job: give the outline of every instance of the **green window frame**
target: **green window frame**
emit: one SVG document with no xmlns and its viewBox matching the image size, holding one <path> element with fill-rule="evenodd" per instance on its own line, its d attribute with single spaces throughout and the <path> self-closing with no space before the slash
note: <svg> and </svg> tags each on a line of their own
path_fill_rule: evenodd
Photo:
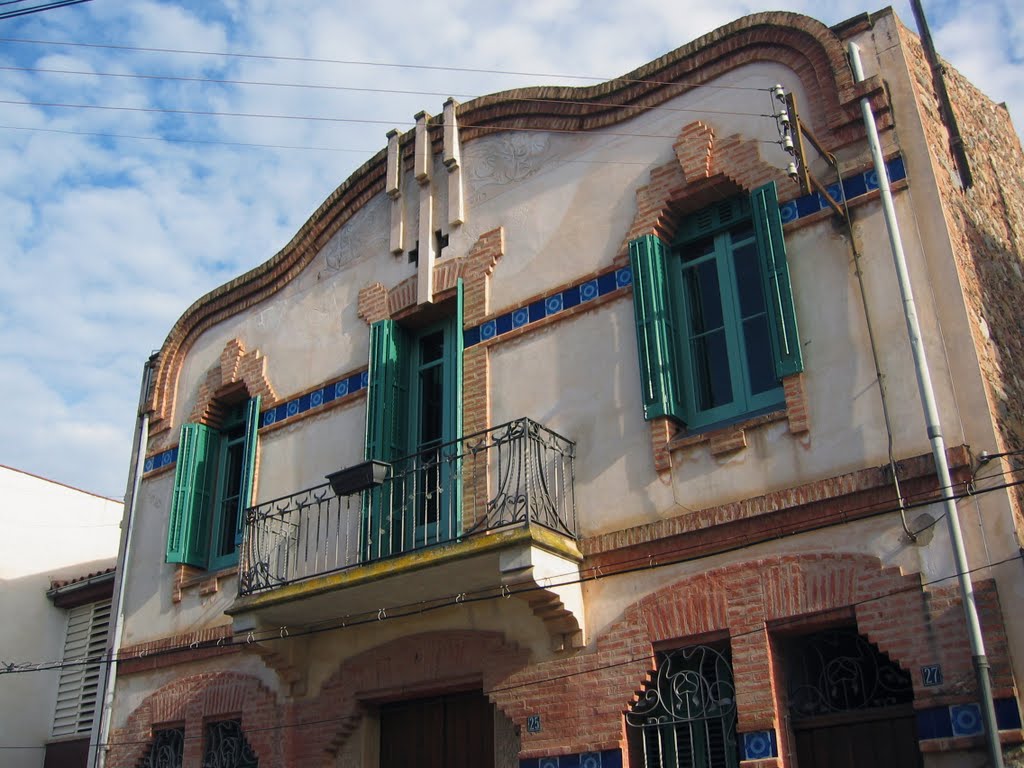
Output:
<svg viewBox="0 0 1024 768">
<path fill-rule="evenodd" d="M 220 430 L 201 423 L 184 423 L 181 428 L 167 539 L 166 561 L 208 569 L 217 569 L 235 565 L 244 529 L 244 510 L 251 505 L 261 398 L 257 396 L 230 408 Z"/>
<path fill-rule="evenodd" d="M 370 333 L 365 458 L 392 464 L 391 482 L 364 494 L 362 549 L 364 560 L 377 559 L 452 538 L 460 523 L 460 475 L 457 462 L 457 442 L 462 426 L 463 284 L 458 280 L 454 315 L 423 328 L 410 329 L 388 318 L 371 324 Z"/>
<path fill-rule="evenodd" d="M 645 418 L 670 417 L 696 431 L 781 408 L 785 404 L 781 378 L 804 370 L 776 191 L 774 181 L 757 189 L 749 196 L 723 201 L 685 217 L 671 246 L 651 234 L 630 242 L 639 361 Z"/>
</svg>

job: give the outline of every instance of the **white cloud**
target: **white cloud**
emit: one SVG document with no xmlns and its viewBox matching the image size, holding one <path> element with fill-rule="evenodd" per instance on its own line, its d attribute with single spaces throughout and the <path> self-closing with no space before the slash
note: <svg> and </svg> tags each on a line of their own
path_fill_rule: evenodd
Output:
<svg viewBox="0 0 1024 768">
<path fill-rule="evenodd" d="M 131 107 L 371 118 L 387 124 L 186 116 L 159 112 L 55 109 L 0 104 L 0 124 L 107 134 L 155 135 L 225 141 L 361 149 L 366 153 L 256 150 L 222 145 L 158 142 L 0 129 L 0 358 L 0 397 L 7 407 L 0 425 L 0 461 L 102 494 L 118 496 L 124 491 L 141 365 L 185 308 L 203 293 L 273 255 L 345 177 L 381 147 L 391 125 L 408 126 L 417 111 L 439 112 L 445 96 L 233 85 L 5 71 L 0 99 L 86 103 Z M 165 0 L 127 3 L 88 3 L 9 22 L 4 35 L 158 48 L 250 52 L 291 56 L 610 77 L 625 72 L 740 16 L 764 9 L 752 0 L 697 2 L 545 0 L 500 4 L 443 0 L 401 0 L 392 3 Z M 11 44 L 0 49 L 0 64 L 98 72 L 143 73 L 476 95 L 553 80 L 551 78 L 131 51 L 99 48 Z M 936 11 L 932 29 L 941 53 L 996 99 L 1009 99 L 1020 129 L 1024 124 L 1024 22 L 1005 0 L 968 5 L 962 1 Z M 834 23 L 866 10 L 861 4 L 843 0 L 829 5 L 825 22 Z M 806 0 L 782 0 L 787 9 L 818 15 L 823 8 Z M 896 9 L 911 27 L 913 19 L 902 0 Z"/>
</svg>

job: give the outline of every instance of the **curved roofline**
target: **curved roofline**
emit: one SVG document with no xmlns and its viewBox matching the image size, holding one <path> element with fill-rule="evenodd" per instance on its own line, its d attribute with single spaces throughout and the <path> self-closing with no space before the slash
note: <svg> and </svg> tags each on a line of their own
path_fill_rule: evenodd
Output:
<svg viewBox="0 0 1024 768">
<path fill-rule="evenodd" d="M 483 96 L 456 107 L 462 142 L 505 130 L 596 130 L 620 123 L 636 115 L 638 110 L 654 107 L 741 66 L 760 61 L 780 62 L 793 70 L 808 91 L 817 97 L 807 106 L 807 117 L 826 146 L 840 146 L 863 136 L 855 101 L 862 91 L 854 83 L 840 38 L 829 27 L 807 16 L 786 12 L 767 12 L 742 17 L 619 77 L 600 84 L 582 87 L 542 86 L 511 90 Z M 183 359 L 202 332 L 273 295 L 297 276 L 344 223 L 385 188 L 386 148 L 382 148 L 336 188 L 283 248 L 265 262 L 198 299 L 181 316 L 170 331 L 160 351 L 154 385 L 147 407 L 152 413 L 153 433 L 168 429 L 173 419 L 174 393 Z M 441 114 L 430 121 L 435 145 L 441 141 Z M 412 129 L 401 136 L 403 151 L 411 154 L 414 134 Z"/>
</svg>

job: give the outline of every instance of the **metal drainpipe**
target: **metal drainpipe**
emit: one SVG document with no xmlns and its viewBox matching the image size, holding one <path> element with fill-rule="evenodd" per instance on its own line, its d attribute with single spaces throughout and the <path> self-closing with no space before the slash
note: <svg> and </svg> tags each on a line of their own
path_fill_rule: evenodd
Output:
<svg viewBox="0 0 1024 768">
<path fill-rule="evenodd" d="M 87 765 L 102 768 L 105 762 L 110 729 L 110 715 L 112 710 L 116 675 L 116 657 L 120 650 L 124 615 L 124 587 L 131 542 L 131 530 L 134 519 L 145 459 L 145 446 L 148 439 L 149 413 L 144 411 L 148 397 L 153 370 L 157 356 L 154 354 L 145 362 L 139 399 L 137 427 L 133 442 L 132 455 L 132 469 L 126 492 L 125 508 L 123 513 L 121 539 L 115 576 L 113 624 L 108 645 L 108 662 L 101 680 L 99 699 L 102 703 L 99 717 L 95 722 L 91 733 Z"/>
<path fill-rule="evenodd" d="M 861 109 L 880 190 L 883 209 L 899 285 L 921 402 L 939 483 L 943 493 L 943 503 L 959 584 L 981 701 L 980 705 L 986 731 L 986 741 L 992 768 L 1004 768 L 991 688 L 990 668 L 986 655 L 956 504 L 952 496 L 952 485 L 938 413 L 897 220 L 892 195 L 870 100 L 866 97 L 861 99 Z M 850 41 L 848 51 L 856 82 L 865 80 L 858 46 Z"/>
</svg>

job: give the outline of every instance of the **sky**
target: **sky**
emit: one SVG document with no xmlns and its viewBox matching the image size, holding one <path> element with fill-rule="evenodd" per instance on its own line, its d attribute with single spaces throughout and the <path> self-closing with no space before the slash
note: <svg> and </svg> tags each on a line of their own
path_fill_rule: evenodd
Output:
<svg viewBox="0 0 1024 768">
<path fill-rule="evenodd" d="M 420 109 L 436 115 L 449 94 L 461 101 L 498 90 L 540 84 L 581 85 L 620 75 L 743 15 L 764 10 L 755 0 L 629 0 L 519 0 L 515 3 L 474 0 L 392 0 L 388 2 L 241 0 L 95 0 L 0 22 L 0 404 L 0 463 L 117 499 L 125 493 L 143 362 L 160 347 L 175 320 L 201 295 L 275 255 L 338 184 L 383 146 L 389 128 L 408 129 Z M 1007 101 L 1019 133 L 1024 129 L 1024 19 L 1009 0 L 923 0 L 938 52 L 997 102 Z M 828 25 L 879 7 L 848 1 L 772 0 L 773 8 L 811 14 Z M 915 27 L 908 3 L 893 7 L 909 26 Z M 283 118 L 227 116 L 223 112 L 287 116 Z M 37 6 L 44 1 L 16 0 L 15 7 Z"/>
</svg>

